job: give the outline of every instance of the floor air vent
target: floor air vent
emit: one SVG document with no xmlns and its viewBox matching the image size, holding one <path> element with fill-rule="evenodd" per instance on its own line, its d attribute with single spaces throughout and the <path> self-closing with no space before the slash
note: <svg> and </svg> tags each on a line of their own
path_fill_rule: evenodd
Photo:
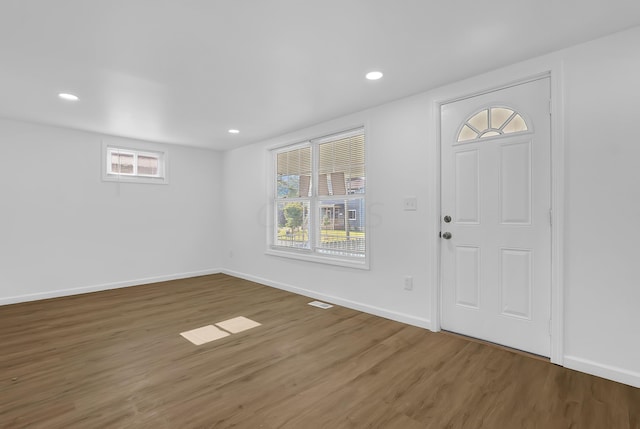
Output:
<svg viewBox="0 0 640 429">
<path fill-rule="evenodd" d="M 333 307 L 333 305 L 326 303 L 325 303 L 318 301 L 313 301 L 307 304 L 309 305 L 323 309 L 327 309 Z"/>
</svg>

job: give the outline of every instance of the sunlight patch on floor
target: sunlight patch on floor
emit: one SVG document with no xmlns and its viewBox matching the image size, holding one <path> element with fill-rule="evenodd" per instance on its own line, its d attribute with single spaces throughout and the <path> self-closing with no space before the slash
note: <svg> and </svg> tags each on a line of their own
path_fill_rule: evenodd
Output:
<svg viewBox="0 0 640 429">
<path fill-rule="evenodd" d="M 230 334 L 212 325 L 209 325 L 181 333 L 179 334 L 191 342 L 196 345 L 200 345 L 222 338 L 229 336 Z"/>
<path fill-rule="evenodd" d="M 209 325 L 180 333 L 181 336 L 196 345 L 200 345 L 214 341 L 228 336 L 234 334 L 248 330 L 261 325 L 262 324 L 242 316 L 241 316 L 219 322 L 214 325 Z"/>
<path fill-rule="evenodd" d="M 241 332 L 261 325 L 261 324 L 245 317 L 240 316 L 235 318 L 234 318 L 221 322 L 215 324 L 216 326 L 225 330 L 233 334 Z"/>
</svg>

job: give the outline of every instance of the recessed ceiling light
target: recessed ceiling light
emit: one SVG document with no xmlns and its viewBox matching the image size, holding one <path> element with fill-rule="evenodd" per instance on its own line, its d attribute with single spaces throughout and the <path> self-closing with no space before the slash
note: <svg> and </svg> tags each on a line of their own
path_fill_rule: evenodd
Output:
<svg viewBox="0 0 640 429">
<path fill-rule="evenodd" d="M 238 134 L 240 131 L 236 129 L 229 129 L 228 132 L 232 134 Z"/>
<path fill-rule="evenodd" d="M 383 73 L 379 71 L 373 71 L 366 74 L 366 78 L 370 80 L 377 80 L 383 77 Z"/>
<path fill-rule="evenodd" d="M 59 98 L 60 98 L 65 100 L 76 101 L 79 99 L 77 95 L 66 93 L 60 93 L 58 94 Z"/>
</svg>

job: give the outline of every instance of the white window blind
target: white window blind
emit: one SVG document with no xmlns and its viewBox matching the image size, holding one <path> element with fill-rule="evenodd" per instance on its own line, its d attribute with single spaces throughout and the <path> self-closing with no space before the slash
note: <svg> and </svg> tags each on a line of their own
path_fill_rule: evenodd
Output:
<svg viewBox="0 0 640 429">
<path fill-rule="evenodd" d="M 306 146 L 277 154 L 277 175 L 278 197 L 283 198 L 308 197 L 310 192 L 310 187 L 312 171 L 311 158 L 311 147 Z"/>
</svg>

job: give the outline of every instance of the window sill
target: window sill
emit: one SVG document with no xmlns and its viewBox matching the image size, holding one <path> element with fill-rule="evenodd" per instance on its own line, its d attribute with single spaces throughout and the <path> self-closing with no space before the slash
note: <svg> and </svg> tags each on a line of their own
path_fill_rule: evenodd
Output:
<svg viewBox="0 0 640 429">
<path fill-rule="evenodd" d="M 169 182 L 167 177 L 153 177 L 135 176 L 131 176 L 103 175 L 102 180 L 108 182 L 131 183 L 153 184 L 162 185 L 168 184 Z"/>
<path fill-rule="evenodd" d="M 366 270 L 370 270 L 368 258 L 354 259 L 348 258 L 350 259 L 328 256 L 322 256 L 309 251 L 291 250 L 271 247 L 264 252 L 268 255 L 311 262 L 357 269 Z"/>
</svg>

